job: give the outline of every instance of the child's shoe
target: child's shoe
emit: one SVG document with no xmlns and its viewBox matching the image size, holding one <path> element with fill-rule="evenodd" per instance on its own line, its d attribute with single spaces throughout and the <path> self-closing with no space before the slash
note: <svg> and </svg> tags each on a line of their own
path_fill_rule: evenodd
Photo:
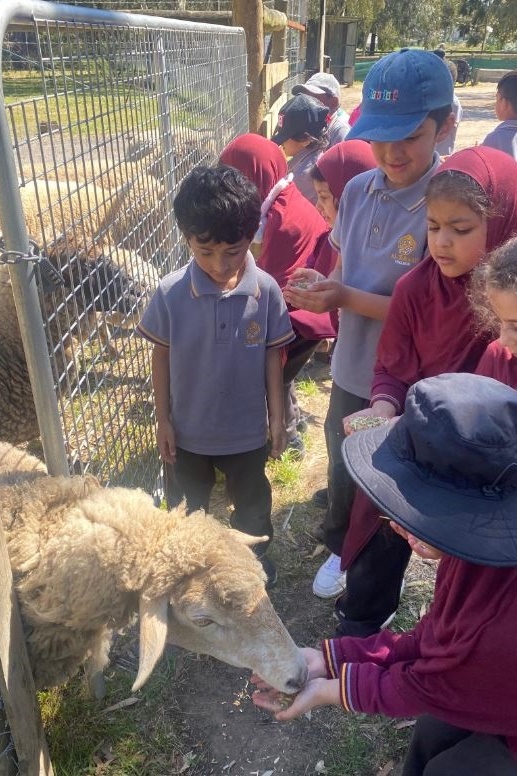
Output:
<svg viewBox="0 0 517 776">
<path fill-rule="evenodd" d="M 341 558 L 333 553 L 328 558 L 322 565 L 317 573 L 313 583 L 313 594 L 321 598 L 333 598 L 340 595 L 344 590 L 346 586 L 346 571 L 341 571 L 340 565 L 341 563 Z"/>
</svg>

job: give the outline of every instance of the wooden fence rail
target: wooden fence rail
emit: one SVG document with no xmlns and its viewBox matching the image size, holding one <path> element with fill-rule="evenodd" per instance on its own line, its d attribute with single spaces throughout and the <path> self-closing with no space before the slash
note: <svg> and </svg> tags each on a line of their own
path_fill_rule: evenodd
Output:
<svg viewBox="0 0 517 776">
<path fill-rule="evenodd" d="M 3 530 L 0 524 L 0 621 L 2 625 L 0 632 L 0 693 L 3 701 L 5 714 L 11 733 L 16 753 L 17 767 L 9 755 L 0 756 L 0 776 L 10 776 L 18 771 L 21 776 L 53 776 L 53 771 L 43 731 L 34 683 L 29 663 L 19 611 Z"/>
</svg>

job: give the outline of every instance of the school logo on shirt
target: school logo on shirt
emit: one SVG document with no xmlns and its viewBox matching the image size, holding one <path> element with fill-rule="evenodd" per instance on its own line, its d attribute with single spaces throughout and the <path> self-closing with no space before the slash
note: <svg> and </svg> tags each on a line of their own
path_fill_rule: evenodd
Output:
<svg viewBox="0 0 517 776">
<path fill-rule="evenodd" d="M 417 245 L 415 238 L 410 234 L 405 234 L 398 240 L 396 253 L 393 253 L 391 257 L 397 263 L 406 266 L 411 266 L 419 262 L 419 257 L 415 256 L 414 252 Z"/>
<path fill-rule="evenodd" d="M 251 321 L 247 326 L 245 334 L 245 339 L 244 343 L 246 347 L 251 347 L 256 346 L 260 344 L 264 341 L 262 334 L 260 325 L 255 321 Z"/>
</svg>

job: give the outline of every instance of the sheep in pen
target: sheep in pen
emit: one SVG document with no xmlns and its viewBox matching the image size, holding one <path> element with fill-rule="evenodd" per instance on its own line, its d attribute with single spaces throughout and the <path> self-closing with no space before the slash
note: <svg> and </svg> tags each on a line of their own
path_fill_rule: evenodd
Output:
<svg viewBox="0 0 517 776">
<path fill-rule="evenodd" d="M 277 615 L 266 593 L 264 571 L 250 548 L 258 539 L 230 529 L 200 511 L 187 517 L 180 508 L 168 513 L 154 507 L 150 496 L 139 490 L 126 488 L 102 488 L 93 476 L 49 477 L 40 461 L 8 444 L 0 442 L 0 511 L 36 687 L 48 687 L 65 681 L 84 664 L 90 683 L 99 698 L 103 692 L 102 670 L 107 664 L 112 634 L 139 613 L 140 650 L 138 672 L 132 688 L 136 691 L 145 683 L 160 658 L 166 643 L 209 655 L 236 666 L 248 668 L 285 693 L 293 694 L 300 690 L 307 678 L 306 662 Z"/>
<path fill-rule="evenodd" d="M 95 184 L 65 181 L 37 180 L 20 189 L 27 229 L 32 240 L 62 277 L 63 285 L 52 294 L 40 293 L 42 311 L 47 322 L 47 337 L 56 385 L 65 386 L 76 382 L 79 369 L 74 344 L 95 340 L 107 360 L 117 358 L 119 354 L 113 332 L 117 330 L 127 334 L 131 332 L 159 279 L 158 271 L 152 262 L 144 260 L 136 250 L 123 247 L 115 241 L 112 231 L 122 232 L 121 217 L 125 217 L 129 232 L 128 213 L 140 224 L 141 213 L 128 205 L 134 203 L 135 193 L 128 185 L 114 194 Z M 40 435 L 7 265 L 0 265 L 0 439 L 16 444 L 30 440 Z M 156 206 L 156 219 L 163 218 L 163 212 Z M 155 202 L 149 204 L 152 213 Z"/>
</svg>

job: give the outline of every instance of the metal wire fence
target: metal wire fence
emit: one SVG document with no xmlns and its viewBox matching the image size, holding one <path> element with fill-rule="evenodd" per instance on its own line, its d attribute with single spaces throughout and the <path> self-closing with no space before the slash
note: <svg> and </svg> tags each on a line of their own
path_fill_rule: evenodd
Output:
<svg viewBox="0 0 517 776">
<path fill-rule="evenodd" d="M 298 30 L 289 27 L 287 31 L 286 49 L 286 53 L 289 64 L 289 76 L 284 83 L 284 91 L 289 94 L 293 86 L 304 81 L 304 77 L 306 53 L 305 43 L 306 35 L 302 36 Z M 288 0 L 288 6 L 287 15 L 290 20 L 305 25 L 307 21 L 308 5 L 308 0 Z"/>
<path fill-rule="evenodd" d="M 17 180 L 0 211 L 0 227 L 9 232 L 8 200 L 21 198 L 26 228 L 35 248 L 60 274 L 59 286 L 50 286 L 42 265 L 37 265 L 38 291 L 70 471 L 95 473 L 105 484 L 130 484 L 152 489 L 158 470 L 150 373 L 150 352 L 146 343 L 134 335 L 134 326 L 161 276 L 187 259 L 172 216 L 172 201 L 179 182 L 196 163 L 213 163 L 224 145 L 236 135 L 247 130 L 246 57 L 244 34 L 236 29 L 92 10 L 73 10 L 47 2 L 16 0 L 16 17 L 12 16 L 10 0 L 0 7 L 0 29 L 3 51 L 13 54 L 1 73 L 7 134 L 0 129 L 0 154 L 12 155 Z M 0 262 L 0 438 L 19 444 L 38 436 L 39 432 L 7 266 Z"/>
</svg>

